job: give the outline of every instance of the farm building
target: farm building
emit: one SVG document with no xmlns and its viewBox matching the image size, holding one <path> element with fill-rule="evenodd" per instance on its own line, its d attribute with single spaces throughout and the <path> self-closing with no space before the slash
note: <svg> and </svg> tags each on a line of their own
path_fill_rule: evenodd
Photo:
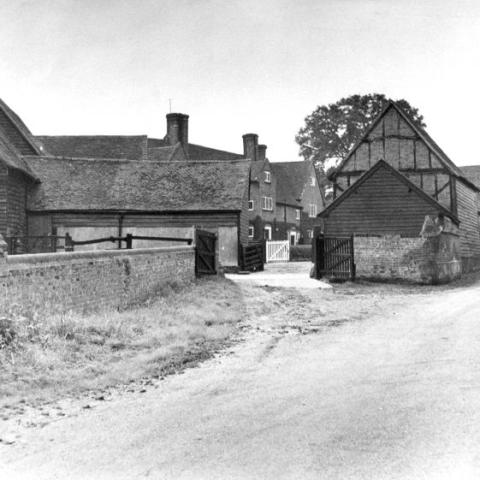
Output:
<svg viewBox="0 0 480 480">
<path fill-rule="evenodd" d="M 449 218 L 453 225 L 458 225 L 459 251 L 464 271 L 470 270 L 480 263 L 480 231 L 478 211 L 478 187 L 448 157 L 425 131 L 411 120 L 394 102 L 390 102 L 364 135 L 330 177 L 334 188 L 334 201 L 318 215 L 324 220 L 324 231 L 327 235 L 338 236 L 345 235 L 419 237 L 426 215 L 435 218 Z"/>
<path fill-rule="evenodd" d="M 34 137 L 18 116 L 4 103 L 0 101 L 0 234 L 8 238 L 26 236 L 63 235 L 68 232 L 76 241 L 109 236 L 121 236 L 129 233 L 144 236 L 192 237 L 194 227 L 209 230 L 218 234 L 218 258 L 223 267 L 238 267 L 240 246 L 248 242 L 248 227 L 247 206 L 249 191 L 250 162 L 239 155 L 223 155 L 222 151 L 191 144 L 193 153 L 198 157 L 193 161 L 187 157 L 188 147 L 186 143 L 188 129 L 187 116 L 179 114 L 167 115 L 167 139 L 149 145 L 147 136 Z M 218 168 L 218 157 L 223 159 L 222 168 Z M 204 159 L 210 155 L 214 156 L 213 160 Z"/>
</svg>

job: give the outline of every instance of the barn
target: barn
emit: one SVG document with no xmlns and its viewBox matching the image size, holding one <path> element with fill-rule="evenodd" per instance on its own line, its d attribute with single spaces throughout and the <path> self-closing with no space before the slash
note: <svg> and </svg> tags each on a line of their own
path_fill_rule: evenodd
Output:
<svg viewBox="0 0 480 480">
<path fill-rule="evenodd" d="M 423 128 L 418 125 L 394 102 L 390 102 L 330 177 L 334 191 L 334 201 L 318 215 L 324 220 L 324 233 L 333 236 L 345 236 L 418 238 L 427 216 L 438 223 L 447 218 L 450 224 L 457 227 L 458 243 L 458 255 L 461 259 L 463 272 L 471 270 L 480 265 L 480 231 L 478 211 L 478 189 L 431 138 Z M 406 252 L 402 250 L 403 259 Z"/>
<path fill-rule="evenodd" d="M 247 210 L 250 162 L 245 160 L 223 162 L 220 169 L 217 161 L 178 162 L 162 162 L 102 159 L 62 158 L 46 156 L 30 156 L 24 158 L 38 180 L 34 187 L 28 190 L 27 201 L 27 219 L 29 235 L 42 236 L 52 234 L 63 236 L 67 233 L 78 241 L 110 236 L 121 237 L 128 233 L 140 236 L 163 236 L 185 238 L 192 238 L 192 228 L 199 228 L 215 232 L 218 238 L 218 260 L 223 267 L 238 267 L 240 245 L 248 242 L 248 225 Z M 139 240 L 133 247 L 152 246 L 151 242 L 143 245 Z"/>
</svg>

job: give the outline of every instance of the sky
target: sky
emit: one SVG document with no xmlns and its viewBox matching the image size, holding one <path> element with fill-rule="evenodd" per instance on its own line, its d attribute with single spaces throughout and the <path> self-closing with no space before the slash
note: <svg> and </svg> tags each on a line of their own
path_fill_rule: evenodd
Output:
<svg viewBox="0 0 480 480">
<path fill-rule="evenodd" d="M 457 165 L 480 164 L 480 154 L 477 147 L 480 112 L 480 2 L 475 0 L 90 0 L 0 0 L 0 97 L 18 113 L 33 133 L 38 135 L 141 134 L 162 138 L 166 132 L 165 115 L 171 110 L 188 114 L 190 142 L 242 153 L 242 134 L 253 132 L 259 134 L 259 142 L 268 145 L 267 155 L 272 162 L 300 160 L 294 138 L 307 116 L 319 105 L 329 104 L 351 94 L 382 93 L 393 99 L 405 98 L 424 115 L 428 132 Z"/>
</svg>

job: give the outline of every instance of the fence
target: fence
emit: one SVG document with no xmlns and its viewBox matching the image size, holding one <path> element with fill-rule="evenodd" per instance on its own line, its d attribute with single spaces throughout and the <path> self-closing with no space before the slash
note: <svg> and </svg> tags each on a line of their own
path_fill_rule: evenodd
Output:
<svg viewBox="0 0 480 480">
<path fill-rule="evenodd" d="M 123 237 L 113 237 L 113 236 L 96 239 L 81 241 L 76 241 L 67 233 L 65 236 L 65 251 L 74 251 L 75 246 L 88 245 L 107 242 L 118 243 L 118 248 L 122 250 L 122 244 L 125 243 L 125 249 L 132 249 L 133 240 L 169 241 L 176 241 L 186 243 L 191 246 L 193 239 L 189 239 L 174 237 L 137 236 L 128 233 Z"/>
<path fill-rule="evenodd" d="M 264 243 L 258 242 L 260 243 L 251 243 L 247 245 L 242 245 L 241 256 L 241 268 L 246 271 L 262 271 L 264 268 Z"/>
</svg>

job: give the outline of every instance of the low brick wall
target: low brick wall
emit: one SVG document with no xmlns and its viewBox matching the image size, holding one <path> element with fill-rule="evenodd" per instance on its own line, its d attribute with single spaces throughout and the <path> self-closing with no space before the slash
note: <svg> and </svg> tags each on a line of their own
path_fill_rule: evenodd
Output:
<svg viewBox="0 0 480 480">
<path fill-rule="evenodd" d="M 141 302 L 158 291 L 168 283 L 183 283 L 193 280 L 195 275 L 195 258 L 194 247 L 188 246 L 128 250 L 56 253 L 9 256 L 0 256 L 0 310 L 16 304 L 44 313 L 60 313 L 68 311 L 74 311 L 82 313 L 112 309 L 124 309 L 133 304 Z"/>
<path fill-rule="evenodd" d="M 404 280 L 426 284 L 445 283 L 461 276 L 462 266 L 459 248 L 459 236 L 453 233 L 442 233 L 431 238 L 390 236 L 372 237 L 354 236 L 354 251 L 357 277 L 382 280 Z"/>
</svg>

